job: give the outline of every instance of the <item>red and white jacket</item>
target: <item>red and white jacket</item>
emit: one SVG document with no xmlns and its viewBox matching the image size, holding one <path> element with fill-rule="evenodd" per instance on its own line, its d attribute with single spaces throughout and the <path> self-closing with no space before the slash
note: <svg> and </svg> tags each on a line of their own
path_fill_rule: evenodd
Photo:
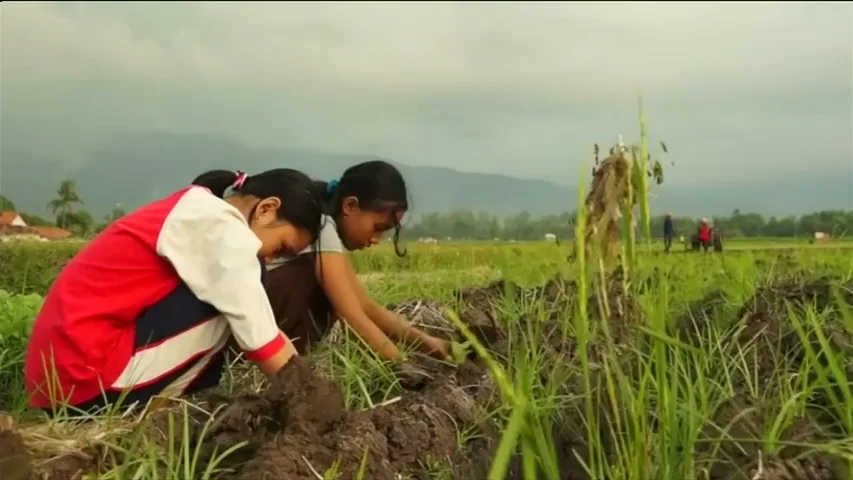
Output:
<svg viewBox="0 0 853 480">
<path fill-rule="evenodd" d="M 195 361 L 202 360 L 181 378 L 177 390 L 185 388 L 225 344 L 232 333 L 249 360 L 262 361 L 280 352 L 287 340 L 278 328 L 261 280 L 261 264 L 258 258 L 260 243 L 238 210 L 203 187 L 192 186 L 143 207 L 113 223 L 80 251 L 65 267 L 50 288 L 33 328 L 26 357 L 25 380 L 31 406 L 49 408 L 59 402 L 77 404 L 93 399 L 105 390 L 118 390 L 150 384 Z M 163 341 L 140 350 L 134 348 L 135 322 L 142 312 L 175 290 L 182 281 L 199 299 L 213 306 L 221 314 Z"/>
</svg>

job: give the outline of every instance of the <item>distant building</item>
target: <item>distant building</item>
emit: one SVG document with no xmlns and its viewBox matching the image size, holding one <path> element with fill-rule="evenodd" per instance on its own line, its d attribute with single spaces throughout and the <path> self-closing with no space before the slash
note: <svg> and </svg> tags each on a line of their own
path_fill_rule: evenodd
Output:
<svg viewBox="0 0 853 480">
<path fill-rule="evenodd" d="M 44 238 L 48 240 L 63 240 L 71 237 L 72 233 L 68 231 L 61 228 L 49 226 L 32 226 L 31 229 L 35 231 Z"/>
<path fill-rule="evenodd" d="M 72 236 L 71 232 L 57 227 L 47 226 L 29 226 L 23 219 L 19 213 L 10 211 L 0 213 L 0 237 L 6 240 L 12 239 L 21 240 L 25 239 L 46 241 L 47 240 L 63 240 Z"/>
<path fill-rule="evenodd" d="M 545 239 L 545 241 L 552 242 L 556 242 L 557 240 L 557 238 L 555 234 L 551 233 L 546 233 L 544 237 Z"/>
<path fill-rule="evenodd" d="M 20 215 L 19 213 L 12 211 L 7 211 L 0 213 L 0 225 L 14 226 L 19 227 L 27 227 L 28 225 Z"/>
<path fill-rule="evenodd" d="M 0 224 L 0 242 L 23 240 L 34 241 L 48 241 L 40 235 L 30 227 L 15 226 L 3 224 Z"/>
</svg>

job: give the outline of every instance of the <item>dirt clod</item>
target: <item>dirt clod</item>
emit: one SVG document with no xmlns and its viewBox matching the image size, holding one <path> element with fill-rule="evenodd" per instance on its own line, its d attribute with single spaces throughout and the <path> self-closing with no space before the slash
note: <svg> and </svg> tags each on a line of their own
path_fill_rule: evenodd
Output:
<svg viewBox="0 0 853 480">
<path fill-rule="evenodd" d="M 265 397 L 273 406 L 276 420 L 287 427 L 295 425 L 311 425 L 313 429 L 321 433 L 325 433 L 346 414 L 343 395 L 336 384 L 315 374 L 306 360 L 302 357 L 295 357 L 282 370 L 267 391 Z"/>
<path fill-rule="evenodd" d="M 716 341 L 743 364 L 742 371 L 732 371 L 731 381 L 735 391 L 733 397 L 722 404 L 713 415 L 705 433 L 706 438 L 719 440 L 719 448 L 709 460 L 711 480 L 759 479 L 764 480 L 838 480 L 850 478 L 845 463 L 835 456 L 790 446 L 822 444 L 844 438 L 845 432 L 837 430 L 839 419 L 823 391 L 815 392 L 806 412 L 789 419 L 777 433 L 780 447 L 770 454 L 761 450 L 761 444 L 750 440 L 764 437 L 780 415 L 778 403 L 765 404 L 755 396 L 774 398 L 781 385 L 801 374 L 806 348 L 818 352 L 824 351 L 808 321 L 808 310 L 821 317 L 820 327 L 828 341 L 828 347 L 844 357 L 852 344 L 849 333 L 837 325 L 838 316 L 836 300 L 853 306 L 853 286 L 837 279 L 823 278 L 804 280 L 796 278 L 777 281 L 760 286 L 733 316 L 731 325 L 716 325 L 728 333 Z M 713 292 L 705 299 L 690 307 L 689 314 L 678 326 L 686 338 L 700 339 L 709 328 L 716 315 L 724 311 L 725 295 L 720 292 Z M 801 324 L 802 329 L 798 332 L 791 315 Z M 853 382 L 853 372 L 848 371 L 848 381 Z M 817 360 L 822 363 L 827 359 L 819 355 Z"/>
<path fill-rule="evenodd" d="M 6 430 L 0 429 L 0 477 L 4 480 L 25 480 L 29 478 L 32 470 L 31 459 L 29 454 L 19 434 L 11 430 Z"/>
<path fill-rule="evenodd" d="M 281 377 L 282 385 L 274 387 L 267 396 L 280 412 L 287 411 L 282 433 L 268 436 L 252 458 L 240 469 L 236 479 L 288 478 L 296 480 L 317 478 L 316 474 L 336 467 L 341 479 L 355 478 L 360 469 L 367 475 L 363 478 L 394 480 L 397 473 L 420 468 L 421 464 L 433 458 L 448 458 L 457 452 L 455 422 L 464 422 L 473 418 L 474 400 L 450 380 L 431 381 L 421 392 L 413 392 L 397 403 L 368 411 L 344 413 L 343 400 L 331 402 L 322 400 L 314 394 L 325 391 L 333 398 L 335 386 L 316 376 L 310 377 L 306 366 L 297 365 Z M 307 386 L 316 393 L 296 394 Z M 309 413 L 303 404 L 314 401 Z"/>
</svg>

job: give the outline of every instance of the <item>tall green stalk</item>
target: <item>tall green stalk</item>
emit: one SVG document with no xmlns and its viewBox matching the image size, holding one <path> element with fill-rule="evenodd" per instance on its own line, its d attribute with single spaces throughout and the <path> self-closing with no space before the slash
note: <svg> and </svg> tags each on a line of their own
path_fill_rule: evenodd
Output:
<svg viewBox="0 0 853 480">
<path fill-rule="evenodd" d="M 639 180 L 639 200 L 641 223 L 642 221 L 643 234 L 647 249 L 650 249 L 651 240 L 650 217 L 650 211 L 648 199 L 648 178 L 647 173 L 649 170 L 649 150 L 643 99 L 641 94 L 638 99 L 640 134 L 640 154 L 639 165 L 640 169 Z"/>
<path fill-rule="evenodd" d="M 624 278 L 627 283 L 628 280 L 628 273 L 635 268 L 636 242 L 634 226 L 635 221 L 633 208 L 635 195 L 634 176 L 637 174 L 636 161 L 627 158 L 627 150 L 620 140 L 619 150 L 621 155 L 626 157 L 628 168 L 627 196 L 626 201 L 622 208 L 623 227 L 627 237 L 623 247 L 623 264 Z M 632 156 L 636 156 L 636 150 L 632 145 L 631 152 Z"/>
</svg>

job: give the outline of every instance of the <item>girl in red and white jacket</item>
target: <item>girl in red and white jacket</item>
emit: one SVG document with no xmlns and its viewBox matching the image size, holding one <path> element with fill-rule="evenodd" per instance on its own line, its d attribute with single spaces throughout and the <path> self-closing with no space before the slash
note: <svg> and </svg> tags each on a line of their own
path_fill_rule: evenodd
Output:
<svg viewBox="0 0 853 480">
<path fill-rule="evenodd" d="M 25 379 L 31 406 L 51 411 L 64 405 L 88 412 L 114 403 L 145 403 L 155 395 L 172 396 L 186 394 L 218 384 L 225 361 L 225 347 L 232 335 L 247 357 L 268 375 L 276 374 L 296 352 L 287 336 L 279 329 L 262 282 L 265 271 L 261 257 L 294 255 L 313 244 L 320 229 L 322 209 L 318 191 L 309 177 L 295 170 L 277 169 L 253 175 L 220 170 L 204 173 L 189 186 L 142 207 L 111 224 L 65 266 L 49 290 L 34 325 L 26 356 Z"/>
</svg>

